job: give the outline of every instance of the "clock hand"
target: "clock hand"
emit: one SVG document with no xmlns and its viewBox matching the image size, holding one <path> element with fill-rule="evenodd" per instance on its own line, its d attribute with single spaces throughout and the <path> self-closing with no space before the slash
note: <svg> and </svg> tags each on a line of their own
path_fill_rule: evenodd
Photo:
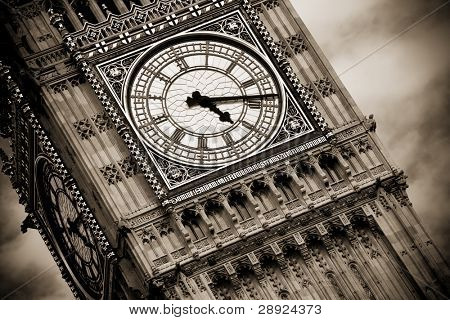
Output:
<svg viewBox="0 0 450 320">
<path fill-rule="evenodd" d="M 78 216 L 72 221 L 71 219 L 67 219 L 68 229 L 71 234 L 75 234 L 82 240 L 83 244 L 87 247 L 92 247 L 92 244 L 88 241 L 87 237 L 80 232 L 79 228 L 82 223 L 81 218 L 82 217 Z"/>
<path fill-rule="evenodd" d="M 235 96 L 215 97 L 209 97 L 210 100 L 215 102 L 222 101 L 244 100 L 251 99 L 260 99 L 265 98 L 276 97 L 279 95 L 277 94 L 268 94 L 264 95 L 259 95 L 239 96 Z"/>
<path fill-rule="evenodd" d="M 229 112 L 222 112 L 217 106 L 215 102 L 208 97 L 206 96 L 202 96 L 199 91 L 196 91 L 192 93 L 192 97 L 188 97 L 186 101 L 189 107 L 196 106 L 194 105 L 199 105 L 202 107 L 207 108 L 211 111 L 219 115 L 219 120 L 223 122 L 228 122 L 232 124 L 234 123 L 231 118 Z"/>
<path fill-rule="evenodd" d="M 208 97 L 210 101 L 214 102 L 218 102 L 231 101 L 238 100 L 257 99 L 268 98 L 272 97 L 276 97 L 279 95 L 277 94 L 267 94 L 265 95 L 259 95 L 239 96 L 235 96 L 215 97 Z M 191 107 L 199 104 L 199 103 L 198 99 L 193 99 L 195 98 L 188 97 L 186 101 L 189 107 Z"/>
</svg>

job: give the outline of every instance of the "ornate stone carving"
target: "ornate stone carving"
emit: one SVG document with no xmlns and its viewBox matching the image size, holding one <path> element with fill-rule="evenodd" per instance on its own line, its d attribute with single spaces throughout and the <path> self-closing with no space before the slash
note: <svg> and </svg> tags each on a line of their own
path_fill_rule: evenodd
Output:
<svg viewBox="0 0 450 320">
<path fill-rule="evenodd" d="M 173 162 L 162 158 L 156 155 L 154 155 L 157 162 L 162 171 L 162 173 L 167 179 L 168 184 L 172 187 L 176 187 L 194 179 L 196 177 L 203 174 L 211 170 L 206 170 L 196 169 Z"/>
<path fill-rule="evenodd" d="M 119 97 L 121 96 L 124 83 L 125 83 L 125 78 L 132 64 L 139 55 L 140 54 L 135 54 L 119 60 L 100 68 L 103 73 L 107 78 L 109 84 L 117 95 Z"/>
<path fill-rule="evenodd" d="M 117 167 L 113 164 L 110 164 L 100 168 L 100 171 L 105 179 L 108 183 L 110 185 L 115 184 L 118 182 L 122 181 L 122 178 Z"/>
<path fill-rule="evenodd" d="M 362 153 L 367 152 L 367 150 L 373 149 L 369 142 L 367 138 L 360 138 L 354 142 L 355 145 L 359 152 Z"/>
<path fill-rule="evenodd" d="M 275 42 L 275 47 L 276 45 L 277 51 L 278 51 L 283 55 L 285 59 L 293 57 L 290 51 L 290 48 L 285 44 L 283 40 L 281 41 Z"/>
<path fill-rule="evenodd" d="M 97 114 L 91 118 L 97 128 L 99 132 L 103 132 L 108 130 L 112 128 L 113 126 L 113 124 L 110 119 L 108 115 L 104 112 L 105 113 L 101 113 Z"/>
<path fill-rule="evenodd" d="M 290 99 L 288 101 L 287 113 L 281 129 L 279 133 L 276 138 L 274 143 L 279 143 L 291 139 L 291 138 L 300 136 L 305 133 L 310 131 L 311 129 L 300 110 L 294 105 Z"/>
<path fill-rule="evenodd" d="M 300 34 L 295 34 L 297 35 L 293 35 L 286 39 L 287 42 L 294 52 L 295 54 L 299 54 L 308 49 L 304 40 Z"/>
<path fill-rule="evenodd" d="M 137 164 L 132 157 L 129 156 L 124 159 L 118 162 L 118 164 L 125 176 L 126 177 L 128 178 L 134 175 L 138 172 L 138 168 Z"/>
<path fill-rule="evenodd" d="M 264 3 L 263 4 L 268 10 L 273 9 L 277 7 L 279 7 L 279 1 L 277 0 L 266 0 L 262 2 Z"/>
<path fill-rule="evenodd" d="M 325 78 L 314 81 L 314 83 L 320 93 L 324 98 L 329 96 L 335 93 L 336 92 L 331 82 L 328 78 L 329 77 L 325 77 Z"/>
<path fill-rule="evenodd" d="M 247 29 L 243 23 L 242 23 L 240 18 L 235 14 L 234 15 L 227 17 L 224 19 L 207 26 L 201 30 L 218 32 L 230 35 L 239 38 L 248 42 L 253 45 L 254 43 Z"/>
<path fill-rule="evenodd" d="M 77 132 L 80 136 L 82 140 L 88 139 L 95 135 L 95 131 L 93 130 L 93 126 L 90 121 L 89 119 L 83 119 L 78 121 L 73 124 Z"/>
</svg>

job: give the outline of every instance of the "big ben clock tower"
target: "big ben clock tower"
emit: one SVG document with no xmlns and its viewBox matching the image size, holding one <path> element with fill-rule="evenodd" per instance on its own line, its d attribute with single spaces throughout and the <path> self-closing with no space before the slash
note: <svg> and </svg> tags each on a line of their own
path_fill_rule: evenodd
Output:
<svg viewBox="0 0 450 320">
<path fill-rule="evenodd" d="M 76 298 L 87 299 L 437 299 L 447 292 L 448 267 L 418 220 L 406 193 L 406 177 L 390 160 L 375 134 L 375 120 L 363 116 L 312 38 L 288 0 L 218 0 L 62 1 L 15 1 L 5 26 L 19 53 L 5 57 L 0 64 L 2 97 L 1 135 L 11 140 L 13 154 L 1 153 L 4 172 L 9 175 L 28 214 L 22 228 L 37 228 Z"/>
</svg>

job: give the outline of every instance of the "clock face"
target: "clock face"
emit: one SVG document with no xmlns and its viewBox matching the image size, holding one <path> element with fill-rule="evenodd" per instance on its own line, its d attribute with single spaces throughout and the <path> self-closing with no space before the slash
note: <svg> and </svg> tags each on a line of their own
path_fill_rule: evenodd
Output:
<svg viewBox="0 0 450 320">
<path fill-rule="evenodd" d="M 38 189 L 45 215 L 44 218 L 68 266 L 72 271 L 84 290 L 86 290 L 93 298 L 99 298 L 101 295 L 103 283 L 100 257 L 92 231 L 83 221 L 78 207 L 60 176 L 53 170 L 53 166 L 49 162 L 45 162 L 41 167 L 39 177 Z"/>
<path fill-rule="evenodd" d="M 215 167 L 244 158 L 267 145 L 276 133 L 284 111 L 279 84 L 268 64 L 261 56 L 250 48 L 230 40 L 206 35 L 196 39 L 182 38 L 143 56 L 131 74 L 126 100 L 128 116 L 146 144 L 153 150 L 169 159 L 185 164 L 203 167 Z"/>
</svg>

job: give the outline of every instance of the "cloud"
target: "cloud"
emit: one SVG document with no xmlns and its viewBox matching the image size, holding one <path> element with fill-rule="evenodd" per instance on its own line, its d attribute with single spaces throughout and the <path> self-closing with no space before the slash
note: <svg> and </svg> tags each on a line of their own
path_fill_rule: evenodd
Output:
<svg viewBox="0 0 450 320">
<path fill-rule="evenodd" d="M 18 196 L 12 188 L 8 179 L 3 173 L 0 177 L 0 219 L 2 222 L 0 225 L 0 254 L 1 258 L 0 269 L 0 277 L 1 281 L 0 290 L 0 298 L 6 297 L 8 299 L 73 299 L 73 296 L 61 276 L 60 272 L 42 240 L 39 234 L 36 230 L 29 230 L 26 234 L 22 234 L 20 230 L 20 226 L 26 215 L 22 206 L 18 204 Z M 26 282 L 40 274 L 42 274 L 26 285 L 15 291 Z M 42 270 L 47 270 L 44 274 Z"/>
<path fill-rule="evenodd" d="M 449 164 L 449 123 L 448 119 L 449 83 L 449 58 L 448 31 L 449 25 L 449 5 L 344 75 L 342 79 L 364 114 L 375 114 L 378 126 L 378 133 L 395 162 L 409 174 L 410 197 L 421 219 L 449 261 L 450 254 L 448 236 L 450 229 L 447 200 L 450 193 Z M 338 73 L 350 66 L 444 2 L 440 0 L 423 0 L 419 1 L 401 0 L 338 0 L 293 0 L 293 4 L 325 54 Z M 0 175 L 0 280 L 0 298 L 6 295 L 48 268 L 46 272 L 7 298 L 16 299 L 69 299 L 73 298 L 38 233 L 34 229 L 23 235 L 20 231 L 20 225 L 26 215 L 5 175 Z"/>
<path fill-rule="evenodd" d="M 409 175 L 409 195 L 422 222 L 446 258 L 450 258 L 449 241 L 450 225 L 448 221 L 448 207 L 447 202 L 450 186 L 448 170 L 450 164 L 449 155 L 449 123 L 448 119 L 450 47 L 447 40 L 450 23 L 448 19 L 448 5 L 369 58 L 343 75 L 341 79 L 364 114 L 375 114 L 378 126 L 377 132 L 395 163 Z M 441 5 L 444 1 L 405 1 L 370 0 L 366 1 L 348 0 L 333 2 L 320 0 L 315 2 L 305 1 L 295 1 L 296 6 L 309 29 L 338 73 L 370 53 L 413 23 Z"/>
</svg>

